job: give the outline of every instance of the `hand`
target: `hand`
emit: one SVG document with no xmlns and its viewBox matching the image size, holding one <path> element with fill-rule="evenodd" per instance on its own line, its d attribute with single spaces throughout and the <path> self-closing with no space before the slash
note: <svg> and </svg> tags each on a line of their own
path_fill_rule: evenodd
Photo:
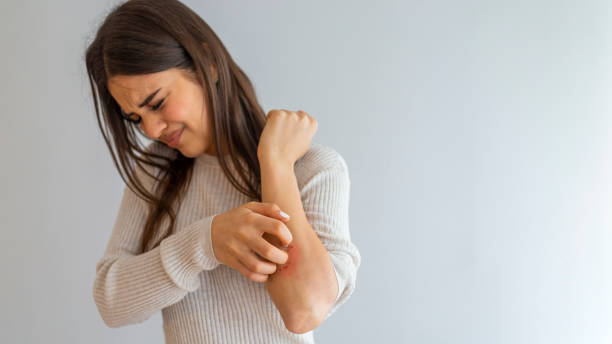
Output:
<svg viewBox="0 0 612 344">
<path fill-rule="evenodd" d="M 296 113 L 288 110 L 272 110 L 268 112 L 266 122 L 259 141 L 257 153 L 260 163 L 264 160 L 275 162 L 287 163 L 291 166 L 306 153 L 310 145 L 310 143 L 318 128 L 318 124 L 316 120 L 306 112 L 299 110 Z"/>
<path fill-rule="evenodd" d="M 211 236 L 213 249 L 215 256 L 219 262 L 233 268 L 249 279 L 256 282 L 264 282 L 268 279 L 268 275 L 275 272 L 278 264 L 285 264 L 288 259 L 288 253 L 273 245 L 263 238 L 263 234 L 273 235 L 274 239 L 279 239 L 282 245 L 288 246 L 292 239 L 291 233 L 284 223 L 289 220 L 280 215 L 280 209 L 278 205 L 271 203 L 249 202 L 227 212 L 216 215 L 211 225 Z"/>
</svg>

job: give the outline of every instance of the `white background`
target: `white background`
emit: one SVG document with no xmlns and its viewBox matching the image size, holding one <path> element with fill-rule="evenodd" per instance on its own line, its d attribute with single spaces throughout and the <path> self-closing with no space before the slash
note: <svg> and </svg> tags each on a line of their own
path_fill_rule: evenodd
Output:
<svg viewBox="0 0 612 344">
<path fill-rule="evenodd" d="M 337 150 L 346 159 L 352 180 L 350 211 L 351 234 L 363 257 L 352 298 L 314 332 L 318 343 L 566 343 L 612 343 L 612 195 L 611 76 L 612 4 L 608 1 L 485 0 L 379 1 L 243 1 L 185 1 L 212 27 L 253 82 L 264 109 L 304 109 L 317 119 L 320 127 L 314 140 Z M 104 325 L 93 302 L 92 291 L 96 262 L 103 254 L 118 208 L 123 186 L 98 129 L 84 64 L 84 51 L 114 1 L 5 1 L 0 2 L 0 155 L 0 223 L 2 230 L 0 245 L 0 343 L 164 343 L 160 314 L 141 324 L 111 330 Z"/>
</svg>

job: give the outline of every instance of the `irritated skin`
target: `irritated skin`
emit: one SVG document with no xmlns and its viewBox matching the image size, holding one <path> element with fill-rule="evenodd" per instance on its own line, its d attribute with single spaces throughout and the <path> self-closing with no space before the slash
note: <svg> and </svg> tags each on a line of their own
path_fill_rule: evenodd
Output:
<svg viewBox="0 0 612 344">
<path fill-rule="evenodd" d="M 270 275 L 265 283 L 269 294 L 280 313 L 287 328 L 292 332 L 301 333 L 309 331 L 317 327 L 324 318 L 338 293 L 338 288 L 335 274 L 329 254 L 305 216 L 296 177 L 292 165 L 285 165 L 273 162 L 260 161 L 261 170 L 262 202 L 269 202 L 277 204 L 285 213 L 289 214 L 290 219 L 284 222 L 291 232 L 293 240 L 287 250 L 289 258 L 286 264 L 280 265 L 275 273 Z M 263 237 L 278 247 L 283 247 L 278 239 L 266 233 Z"/>
<path fill-rule="evenodd" d="M 298 263 L 300 258 L 299 254 L 299 250 L 293 245 L 288 245 L 286 251 L 289 257 L 288 262 L 282 265 L 278 265 L 278 275 L 285 276 L 291 276 L 294 270 L 294 266 Z"/>
</svg>

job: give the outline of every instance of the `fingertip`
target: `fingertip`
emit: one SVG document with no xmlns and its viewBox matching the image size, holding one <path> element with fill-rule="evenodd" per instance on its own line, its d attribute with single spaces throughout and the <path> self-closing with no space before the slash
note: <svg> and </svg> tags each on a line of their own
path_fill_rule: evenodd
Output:
<svg viewBox="0 0 612 344">
<path fill-rule="evenodd" d="M 256 278 L 252 279 L 256 282 L 258 282 L 262 283 L 268 280 L 268 275 L 266 274 L 258 274 Z"/>
</svg>

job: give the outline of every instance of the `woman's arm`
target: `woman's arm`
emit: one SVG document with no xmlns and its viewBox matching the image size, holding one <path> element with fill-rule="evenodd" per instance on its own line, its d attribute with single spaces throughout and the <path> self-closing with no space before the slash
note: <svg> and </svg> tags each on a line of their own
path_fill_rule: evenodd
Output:
<svg viewBox="0 0 612 344">
<path fill-rule="evenodd" d="M 295 173 L 292 165 L 264 160 L 260 163 L 261 169 L 262 201 L 277 204 L 282 210 L 290 215 L 290 220 L 285 223 L 292 233 L 293 240 L 288 249 L 289 259 L 287 263 L 279 268 L 266 282 L 266 286 L 271 298 L 279 311 L 287 328 L 294 333 L 304 333 L 316 328 L 325 318 L 338 295 L 338 284 L 333 265 L 327 250 L 306 218 Z M 273 236 L 264 237 L 275 245 L 280 246 L 278 240 Z"/>
<path fill-rule="evenodd" d="M 348 209 L 350 180 L 346 163 L 339 153 L 311 142 L 318 127 L 317 121 L 305 111 L 271 110 L 266 117 L 266 123 L 259 140 L 257 155 L 260 163 L 262 194 L 262 201 L 276 204 L 291 217 L 285 224 L 291 232 L 293 240 L 288 251 L 288 262 L 268 278 L 266 285 L 271 298 L 279 311 L 287 328 L 294 333 L 303 333 L 314 329 L 348 299 L 355 287 L 356 273 L 360 263 L 360 256 L 356 247 L 351 243 L 348 225 Z M 276 239 L 270 239 L 271 244 L 279 245 Z"/>
<path fill-rule="evenodd" d="M 201 287 L 199 275 L 202 271 L 214 269 L 219 264 L 213 252 L 210 232 L 214 215 L 201 218 L 183 228 L 176 228 L 176 232 L 163 239 L 156 248 L 143 252 L 141 241 L 149 209 L 148 204 L 135 194 L 126 184 L 112 231 L 103 256 L 96 265 L 95 279 L 93 285 L 93 297 L 103 322 L 110 327 L 119 327 L 142 322 L 161 310 L 182 300 L 187 294 Z M 155 171 L 147 165 L 144 170 L 137 167 L 135 173 L 149 191 L 153 189 L 153 180 L 148 174 L 155 175 Z M 153 142 L 146 147 L 147 152 L 165 155 L 164 151 L 160 150 L 161 146 Z"/>
<path fill-rule="evenodd" d="M 192 292 L 201 287 L 198 275 L 201 271 L 212 269 L 219 265 L 213 253 L 209 238 L 211 225 L 214 215 L 203 218 L 167 237 L 155 248 L 143 253 L 140 249 L 140 241 L 146 218 L 147 204 L 125 186 L 121 204 L 105 254 L 97 263 L 93 291 L 93 297 L 101 317 L 106 325 L 114 328 L 143 322 L 155 313 L 183 299 L 188 292 Z"/>
</svg>

